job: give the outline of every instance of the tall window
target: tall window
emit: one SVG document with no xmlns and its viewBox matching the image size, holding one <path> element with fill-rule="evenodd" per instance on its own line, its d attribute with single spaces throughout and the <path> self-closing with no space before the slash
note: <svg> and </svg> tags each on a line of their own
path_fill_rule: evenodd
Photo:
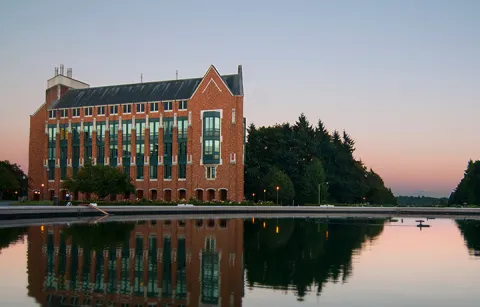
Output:
<svg viewBox="0 0 480 307">
<path fill-rule="evenodd" d="M 60 124 L 60 177 L 62 180 L 66 178 L 66 173 L 68 154 L 68 124 Z"/>
<path fill-rule="evenodd" d="M 125 174 L 130 174 L 131 152 L 131 132 L 132 126 L 131 121 L 122 121 L 122 132 L 123 136 L 122 141 L 122 146 L 123 156 L 122 158 L 123 162 L 123 166 Z"/>
<path fill-rule="evenodd" d="M 92 159 L 92 141 L 93 127 L 93 123 L 89 122 L 88 123 L 84 123 L 84 162 L 87 163 Z"/>
<path fill-rule="evenodd" d="M 55 172 L 56 147 L 56 138 L 57 130 L 56 125 L 49 125 L 48 128 L 48 166 L 47 164 L 48 170 L 48 174 L 49 180 L 54 180 Z"/>
<path fill-rule="evenodd" d="M 144 177 L 144 151 L 145 129 L 145 121 L 143 120 L 138 120 L 136 123 L 136 178 L 139 179 L 143 179 Z"/>
<path fill-rule="evenodd" d="M 149 121 L 150 145 L 150 178 L 153 179 L 157 179 L 158 175 L 158 162 L 159 150 L 158 135 L 159 123 L 158 119 L 153 119 Z"/>
<path fill-rule="evenodd" d="M 187 138 L 188 128 L 188 118 L 186 117 L 179 117 L 178 120 L 178 138 Z"/>
<path fill-rule="evenodd" d="M 72 125 L 72 162 L 73 174 L 76 174 L 79 168 L 80 158 L 80 138 L 81 128 L 80 124 L 76 123 L 75 123 L 73 124 Z"/>
<path fill-rule="evenodd" d="M 204 164 L 218 164 L 220 161 L 220 112 L 205 112 L 203 120 L 203 158 Z"/>
<path fill-rule="evenodd" d="M 104 163 L 105 149 L 105 136 L 106 126 L 105 122 L 97 122 L 97 128 L 96 126 L 97 134 L 96 140 L 97 152 L 97 164 L 103 165 Z"/>
<path fill-rule="evenodd" d="M 172 177 L 171 168 L 172 170 L 171 164 L 172 166 L 172 145 L 173 123 L 173 118 L 165 118 L 164 121 L 164 179 L 171 179 Z"/>
<path fill-rule="evenodd" d="M 110 166 L 115 167 L 117 166 L 118 160 L 118 122 L 114 121 L 110 121 L 109 124 L 109 133 L 110 159 Z"/>
</svg>

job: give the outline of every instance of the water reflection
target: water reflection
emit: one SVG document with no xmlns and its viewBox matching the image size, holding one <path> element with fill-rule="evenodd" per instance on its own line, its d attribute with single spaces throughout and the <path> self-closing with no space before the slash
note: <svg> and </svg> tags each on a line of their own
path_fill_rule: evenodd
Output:
<svg viewBox="0 0 480 307">
<path fill-rule="evenodd" d="M 345 220 L 308 220 L 294 219 L 260 220 L 253 219 L 245 224 L 245 265 L 247 272 L 246 279 L 250 287 L 266 286 L 285 290 L 294 288 L 300 301 L 308 291 L 316 291 L 319 296 L 323 286 L 326 282 L 346 282 L 352 271 L 352 254 L 361 248 L 363 243 L 367 240 L 374 240 L 383 230 L 384 220 L 356 219 L 351 221 Z"/>
<path fill-rule="evenodd" d="M 28 287 L 29 295 L 35 298 L 38 303 L 45 306 L 78 305 L 111 306 L 211 306 L 240 306 L 243 294 L 243 220 L 216 220 L 156 221 L 134 223 L 106 223 L 93 226 L 85 225 L 68 227 L 58 226 L 32 227 L 28 229 Z"/>
<path fill-rule="evenodd" d="M 457 220 L 456 222 L 457 226 L 464 237 L 465 243 L 469 251 L 470 255 L 480 257 L 480 221 L 474 220 Z"/>
<path fill-rule="evenodd" d="M 18 241 L 21 240 L 26 233 L 26 228 L 2 228 L 4 229 L 0 229 L 0 254 L 2 249 L 6 248 Z"/>
</svg>

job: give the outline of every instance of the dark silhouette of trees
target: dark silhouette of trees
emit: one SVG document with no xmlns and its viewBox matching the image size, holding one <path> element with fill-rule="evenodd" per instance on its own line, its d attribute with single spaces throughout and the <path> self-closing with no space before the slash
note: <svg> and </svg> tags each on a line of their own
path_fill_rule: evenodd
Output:
<svg viewBox="0 0 480 307">
<path fill-rule="evenodd" d="M 283 187 L 280 181 L 265 180 L 272 167 L 283 173 L 291 180 L 294 190 L 294 199 L 296 204 L 317 204 L 320 195 L 320 202 L 349 203 L 396 204 L 396 200 L 391 191 L 385 187 L 382 178 L 372 170 L 368 171 L 362 162 L 354 158 L 355 142 L 348 133 L 335 131 L 331 135 L 320 120 L 314 128 L 310 123 L 302 113 L 294 125 L 286 124 L 258 128 L 253 124 L 248 127 L 248 138 L 246 146 L 245 189 L 246 196 L 257 195 L 263 195 L 263 190 L 267 189 L 268 200 L 275 201 L 272 197 L 276 191 L 271 191 L 272 187 L 280 186 L 280 192 Z M 281 195 L 281 199 L 284 204 L 290 204 L 292 194 Z"/>
<path fill-rule="evenodd" d="M 449 200 L 449 205 L 461 205 L 465 204 L 472 205 L 480 205 L 480 159 L 474 162 L 470 160 L 465 171 L 464 176 L 461 180 L 456 188 L 451 194 Z"/>
</svg>

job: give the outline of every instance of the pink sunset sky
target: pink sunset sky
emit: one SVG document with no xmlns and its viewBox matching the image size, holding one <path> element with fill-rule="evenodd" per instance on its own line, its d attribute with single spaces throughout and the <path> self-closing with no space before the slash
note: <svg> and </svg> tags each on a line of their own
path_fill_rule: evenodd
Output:
<svg viewBox="0 0 480 307">
<path fill-rule="evenodd" d="M 141 73 L 144 81 L 173 79 L 177 69 L 181 78 L 203 76 L 210 64 L 214 64 L 221 74 L 235 73 L 238 64 L 243 64 L 245 96 L 245 117 L 258 126 L 295 121 L 303 111 L 313 125 L 320 118 L 329 130 L 346 130 L 356 141 L 356 157 L 380 174 L 395 194 L 419 194 L 447 197 L 462 177 L 468 161 L 480 158 L 479 122 L 480 46 L 480 1 L 353 1 L 331 2 L 244 1 L 240 5 L 219 1 L 185 3 L 149 1 L 140 6 L 133 3 L 120 4 L 115 1 L 89 2 L 95 6 L 71 2 L 67 11 L 61 1 L 47 0 L 41 2 L 5 1 L 0 4 L 0 102 L 0 159 L 19 163 L 25 170 L 28 164 L 29 117 L 45 100 L 46 80 L 53 76 L 54 67 L 62 63 L 73 68 L 73 77 L 94 86 L 139 82 Z"/>
</svg>

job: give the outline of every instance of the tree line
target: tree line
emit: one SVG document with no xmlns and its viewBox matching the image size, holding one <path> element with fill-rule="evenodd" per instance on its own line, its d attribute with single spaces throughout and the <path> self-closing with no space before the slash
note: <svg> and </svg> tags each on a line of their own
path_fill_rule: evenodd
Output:
<svg viewBox="0 0 480 307">
<path fill-rule="evenodd" d="M 446 206 L 448 203 L 448 198 L 445 197 L 439 198 L 424 196 L 398 196 L 396 197 L 398 205 L 409 206 Z"/>
<path fill-rule="evenodd" d="M 20 196 L 25 196 L 27 192 L 28 186 L 28 177 L 21 169 L 19 165 L 15 163 L 11 164 L 8 160 L 3 160 L 5 161 L 0 161 L 0 200 L 5 199 L 11 200 L 16 199 Z"/>
<path fill-rule="evenodd" d="M 335 131 L 330 134 L 320 119 L 314 128 L 302 113 L 293 126 L 288 123 L 258 128 L 252 123 L 248 128 L 245 158 L 245 194 L 249 199 L 263 200 L 278 201 L 284 204 L 294 204 L 343 203 L 396 204 L 396 200 L 391 190 L 385 186 L 381 177 L 371 169 L 367 169 L 362 161 L 354 158 L 355 142 L 348 133 Z"/>
<path fill-rule="evenodd" d="M 449 205 L 462 205 L 466 204 L 471 205 L 480 205 L 480 160 L 475 161 L 470 160 L 464 173 L 464 176 L 459 183 L 455 189 L 451 194 L 449 198 Z"/>
</svg>

